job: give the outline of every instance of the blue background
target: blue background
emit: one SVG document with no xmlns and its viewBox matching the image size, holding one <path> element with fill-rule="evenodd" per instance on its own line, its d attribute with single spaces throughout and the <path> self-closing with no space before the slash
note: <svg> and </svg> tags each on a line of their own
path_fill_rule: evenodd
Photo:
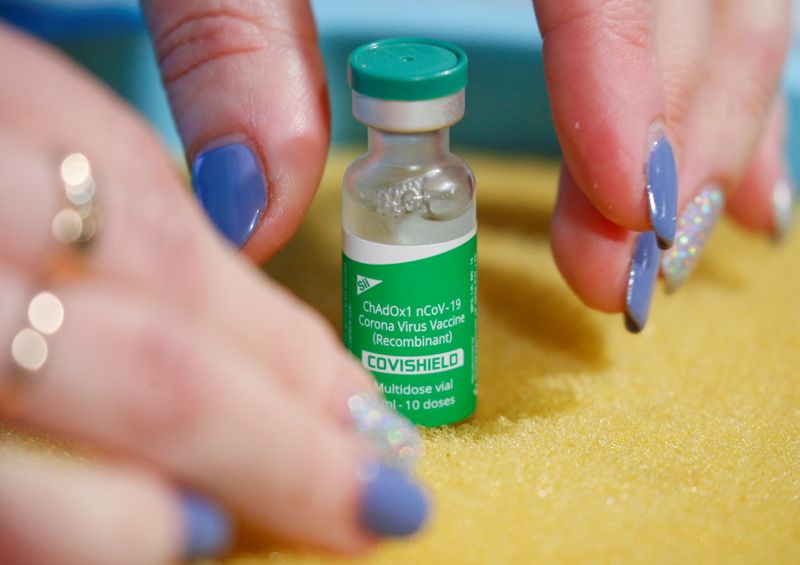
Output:
<svg viewBox="0 0 800 565">
<path fill-rule="evenodd" d="M 347 54 L 357 45 L 377 38 L 395 35 L 424 35 L 452 41 L 466 50 L 470 58 L 470 78 L 467 116 L 453 131 L 453 143 L 502 152 L 534 152 L 551 156 L 558 153 L 544 82 L 540 38 L 530 0 L 346 0 L 312 0 L 328 77 L 333 121 L 333 139 L 335 143 L 363 143 L 365 136 L 362 126 L 353 120 L 350 113 L 350 94 L 346 84 L 345 65 Z M 133 0 L 0 0 L 0 16 L 57 44 L 107 81 L 156 126 L 174 151 L 180 152 L 180 141 L 174 129 L 153 54 L 137 3 Z M 790 140 L 788 152 L 795 180 L 800 177 L 800 30 L 796 29 L 784 83 L 790 106 Z"/>
</svg>

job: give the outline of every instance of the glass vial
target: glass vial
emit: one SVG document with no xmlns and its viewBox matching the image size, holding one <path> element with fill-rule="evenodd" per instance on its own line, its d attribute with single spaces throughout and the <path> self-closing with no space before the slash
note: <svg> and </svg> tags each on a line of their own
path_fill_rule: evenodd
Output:
<svg viewBox="0 0 800 565">
<path fill-rule="evenodd" d="M 342 198 L 343 212 L 343 331 L 345 344 L 375 378 L 388 403 L 418 425 L 435 426 L 461 421 L 474 413 L 476 402 L 476 335 L 477 289 L 475 190 L 474 176 L 468 165 L 449 151 L 449 128 L 464 115 L 464 90 L 467 80 L 467 57 L 461 49 L 445 42 L 414 38 L 392 38 L 365 45 L 355 50 L 349 57 L 348 78 L 353 91 L 353 115 L 368 127 L 368 151 L 353 162 L 345 173 Z"/>
</svg>

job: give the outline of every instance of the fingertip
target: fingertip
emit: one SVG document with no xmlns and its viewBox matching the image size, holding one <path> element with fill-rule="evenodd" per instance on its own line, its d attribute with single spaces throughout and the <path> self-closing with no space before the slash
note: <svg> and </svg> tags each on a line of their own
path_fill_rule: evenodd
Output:
<svg viewBox="0 0 800 565">
<path fill-rule="evenodd" d="M 660 210 L 648 212 L 650 204 L 664 206 L 660 195 L 648 191 L 647 169 L 652 162 L 653 147 L 649 138 L 654 128 L 665 120 L 665 101 L 662 81 L 655 54 L 653 3 L 647 2 L 608 2 L 599 4 L 585 0 L 571 0 L 563 2 L 536 2 L 536 9 L 544 39 L 544 62 L 554 121 L 565 159 L 579 187 L 602 215 L 612 222 L 629 230 L 642 231 L 653 229 L 663 234 L 665 243 L 669 238 L 668 228 L 661 228 L 658 221 Z M 663 196 L 675 200 L 675 191 L 667 192 L 665 183 L 659 183 L 658 188 L 664 187 Z M 669 145 L 659 144 L 655 153 L 660 158 Z M 666 163 L 662 158 L 655 165 Z"/>
<path fill-rule="evenodd" d="M 624 311 L 628 271 L 633 247 L 631 232 L 611 222 L 599 213 L 577 186 L 571 174 L 565 167 L 562 171 L 559 187 L 559 194 L 551 225 L 551 246 L 557 266 L 570 287 L 587 306 L 605 312 L 620 312 Z"/>
<path fill-rule="evenodd" d="M 269 204 L 266 208 L 260 222 L 242 247 L 241 251 L 259 263 L 267 260 L 276 254 L 293 236 L 303 221 L 320 184 L 327 156 L 329 137 L 329 127 L 326 123 L 316 123 L 317 127 L 309 131 L 299 131 L 275 144 L 269 145 Z M 267 132 L 259 132 L 258 135 L 266 136 Z"/>
<path fill-rule="evenodd" d="M 168 563 L 180 557 L 180 517 L 171 503 L 173 491 L 160 478 L 143 469 L 99 462 L 51 457 L 41 453 L 25 450 L 0 460 L 0 554 L 13 563 L 71 563 L 94 564 L 134 562 L 145 564 Z M 13 448 L 6 455 L 16 452 Z"/>
<path fill-rule="evenodd" d="M 272 2 L 171 2 L 152 0 L 146 3 L 146 13 L 173 112 L 191 163 L 196 192 L 218 232 L 259 263 L 274 255 L 294 234 L 310 204 L 324 168 L 330 129 L 324 68 L 317 46 L 315 24 L 309 3 L 303 0 L 276 0 Z M 224 148 L 233 137 L 246 140 L 238 149 Z"/>
<path fill-rule="evenodd" d="M 578 188 L 568 170 L 564 167 L 559 188 L 559 195 L 552 225 L 552 246 L 557 265 L 571 288 L 585 304 L 595 309 L 609 313 L 623 312 L 625 326 L 631 333 L 640 333 L 644 328 L 648 318 L 652 296 L 658 275 L 660 254 L 657 237 L 654 231 L 631 232 L 612 223 L 599 214 Z"/>
<path fill-rule="evenodd" d="M 230 548 L 232 537 L 232 525 L 230 519 L 226 513 L 211 501 L 194 492 L 186 491 L 180 494 L 180 505 L 184 531 L 183 552 L 186 558 L 193 559 L 216 556 L 224 553 Z"/>
<path fill-rule="evenodd" d="M 330 132 L 329 121 L 310 115 L 325 108 L 306 108 L 306 114 L 301 127 L 276 130 L 273 120 L 265 120 L 253 126 L 242 126 L 239 133 L 216 136 L 196 150 L 190 149 L 192 182 L 195 194 L 217 232 L 238 249 L 258 263 L 268 260 L 290 240 L 302 222 L 315 195 L 323 173 L 327 155 Z M 282 118 L 289 119 L 289 111 L 285 109 Z"/>
<path fill-rule="evenodd" d="M 384 464 L 370 464 L 359 472 L 364 485 L 360 513 L 360 522 L 367 531 L 379 538 L 396 538 L 407 537 L 416 533 L 423 528 L 428 519 L 429 511 L 428 497 L 419 486 L 400 469 Z"/>
</svg>

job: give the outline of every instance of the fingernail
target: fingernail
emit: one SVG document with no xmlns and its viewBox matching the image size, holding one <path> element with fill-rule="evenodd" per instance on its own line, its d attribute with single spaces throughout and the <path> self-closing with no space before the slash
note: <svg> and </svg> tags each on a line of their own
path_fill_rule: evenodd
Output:
<svg viewBox="0 0 800 565">
<path fill-rule="evenodd" d="M 184 520 L 185 536 L 184 554 L 186 558 L 201 558 L 222 554 L 229 548 L 232 532 L 230 520 L 222 510 L 205 498 L 195 493 L 185 492 L 180 495 Z"/>
<path fill-rule="evenodd" d="M 654 285 L 658 274 L 659 256 L 659 250 L 654 232 L 643 232 L 637 237 L 635 249 L 630 268 L 626 297 L 625 320 L 626 327 L 630 332 L 635 333 L 642 331 L 645 326 L 648 317 Z"/>
<path fill-rule="evenodd" d="M 246 243 L 259 223 L 261 217 L 267 205 L 267 185 L 258 158 L 251 148 L 241 143 L 233 143 L 203 151 L 195 158 L 192 170 L 192 182 L 194 189 L 206 212 L 221 233 L 236 246 L 240 248 Z"/>
<path fill-rule="evenodd" d="M 426 496 L 418 486 L 414 484 L 401 469 L 382 464 L 368 464 L 360 470 L 360 477 L 364 484 L 361 508 L 361 523 L 370 532 L 379 537 L 405 537 L 417 532 L 426 521 L 428 514 L 428 504 Z"/>
<path fill-rule="evenodd" d="M 411 472 L 423 452 L 423 446 L 419 433 L 414 425 L 387 405 L 385 401 L 376 394 L 363 392 L 351 396 L 348 400 L 348 406 L 353 425 L 358 432 L 376 452 L 384 463 Z"/>
<path fill-rule="evenodd" d="M 650 147 L 650 152 L 646 169 L 647 179 L 646 185 L 648 197 L 651 225 L 658 241 L 658 246 L 663 249 L 668 249 L 672 244 L 675 236 L 677 209 L 677 178 L 675 158 L 671 144 L 666 136 L 657 129 L 654 135 L 655 140 Z"/>
<path fill-rule="evenodd" d="M 703 249 L 724 208 L 724 193 L 718 185 L 709 185 L 698 193 L 692 201 L 688 203 L 678 220 L 675 245 L 670 249 L 664 252 L 661 259 L 661 267 L 665 282 L 665 288 L 667 292 L 673 292 L 682 285 L 696 267 Z"/>
<path fill-rule="evenodd" d="M 773 191 L 773 212 L 774 226 L 773 237 L 775 241 L 779 241 L 783 239 L 791 228 L 794 217 L 794 191 L 790 182 L 786 179 L 782 177 L 775 185 Z"/>
</svg>

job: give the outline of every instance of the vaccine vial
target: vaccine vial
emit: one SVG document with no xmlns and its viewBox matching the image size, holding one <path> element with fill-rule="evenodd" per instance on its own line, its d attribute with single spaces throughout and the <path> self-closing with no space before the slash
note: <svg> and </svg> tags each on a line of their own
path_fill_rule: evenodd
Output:
<svg viewBox="0 0 800 565">
<path fill-rule="evenodd" d="M 477 289 L 475 182 L 470 166 L 449 151 L 449 128 L 464 116 L 468 58 L 460 48 L 442 41 L 414 38 L 391 38 L 364 45 L 351 52 L 348 63 L 348 79 L 352 92 L 354 117 L 368 127 L 368 151 L 354 161 L 345 173 L 343 185 L 343 334 L 345 345 L 375 377 L 386 401 L 416 424 L 435 426 L 461 421 L 473 414 L 476 404 L 476 335 Z"/>
</svg>

